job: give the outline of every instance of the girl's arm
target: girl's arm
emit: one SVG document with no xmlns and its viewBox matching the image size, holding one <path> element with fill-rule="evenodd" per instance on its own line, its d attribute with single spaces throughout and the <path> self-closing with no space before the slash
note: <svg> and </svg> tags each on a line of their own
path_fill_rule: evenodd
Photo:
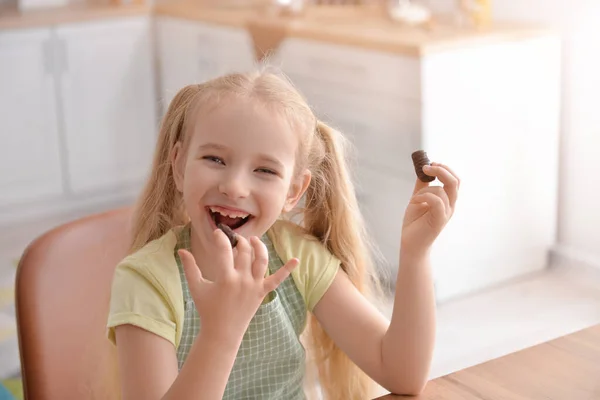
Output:
<svg viewBox="0 0 600 400">
<path fill-rule="evenodd" d="M 403 281 L 397 290 L 391 324 L 356 288 L 344 272 L 340 270 L 328 290 L 314 308 L 313 312 L 327 333 L 346 354 L 366 373 L 381 386 L 392 393 L 404 395 L 415 395 L 420 393 L 426 383 L 433 346 L 433 313 L 426 293 L 432 292 L 426 285 L 427 277 L 411 271 L 406 273 L 399 272 L 399 280 Z"/>
<path fill-rule="evenodd" d="M 242 338 L 227 338 L 222 335 L 214 335 L 204 329 L 194 342 L 184 366 L 179 374 L 176 353 L 172 343 L 159 336 L 132 325 L 122 325 L 115 329 L 123 400 L 146 399 L 176 399 L 180 400 L 193 399 L 221 399 Z"/>
<path fill-rule="evenodd" d="M 394 306 L 391 322 L 382 342 L 382 362 L 388 373 L 392 378 L 404 383 L 403 389 L 411 394 L 417 394 L 421 392 L 427 383 L 434 348 L 436 319 L 435 318 L 435 297 L 431 269 L 428 255 L 422 255 L 413 257 L 401 255 L 394 301 Z"/>
<path fill-rule="evenodd" d="M 389 324 L 372 304 L 362 296 L 343 272 L 339 272 L 334 281 L 313 311 L 324 328 L 341 349 L 364 371 L 382 386 L 393 393 L 413 395 L 421 392 L 427 381 L 434 348 L 435 332 L 435 299 L 429 255 L 431 246 L 453 213 L 460 181 L 449 168 L 441 164 L 433 163 L 431 167 L 424 169 L 425 173 L 438 178 L 445 186 L 430 186 L 426 183 L 417 180 L 413 196 L 404 216 L 398 273 L 392 318 Z"/>
</svg>

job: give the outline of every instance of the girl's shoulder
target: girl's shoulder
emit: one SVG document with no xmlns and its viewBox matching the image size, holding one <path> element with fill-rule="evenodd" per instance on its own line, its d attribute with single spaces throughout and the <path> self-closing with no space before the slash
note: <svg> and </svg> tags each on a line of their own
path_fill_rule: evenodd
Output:
<svg viewBox="0 0 600 400">
<path fill-rule="evenodd" d="M 326 246 L 321 243 L 318 238 L 313 235 L 300 225 L 290 220 L 278 219 L 271 227 L 267 233 L 271 241 L 275 244 L 295 247 L 307 247 L 319 251 L 329 252 Z"/>
<path fill-rule="evenodd" d="M 134 275 L 146 281 L 157 289 L 165 298 L 172 298 L 178 296 L 181 292 L 181 283 L 179 271 L 175 257 L 175 249 L 177 245 L 179 235 L 183 227 L 175 227 L 167 232 L 162 236 L 149 242 L 141 248 L 130 254 L 120 261 L 116 268 L 115 278 L 118 276 L 125 276 L 130 277 Z"/>
<path fill-rule="evenodd" d="M 178 236 L 180 228 L 177 227 L 170 230 L 160 237 L 149 242 L 141 248 L 126 256 L 119 264 L 127 264 L 131 267 L 136 267 L 142 269 L 145 267 L 154 265 L 166 261 L 174 261 L 174 251 L 177 244 Z"/>
<path fill-rule="evenodd" d="M 297 258 L 300 262 L 297 268 L 292 271 L 292 276 L 310 312 L 313 309 L 333 281 L 340 266 L 340 261 L 320 240 L 292 221 L 278 220 L 267 233 L 277 254 L 284 264 L 292 258 Z"/>
</svg>

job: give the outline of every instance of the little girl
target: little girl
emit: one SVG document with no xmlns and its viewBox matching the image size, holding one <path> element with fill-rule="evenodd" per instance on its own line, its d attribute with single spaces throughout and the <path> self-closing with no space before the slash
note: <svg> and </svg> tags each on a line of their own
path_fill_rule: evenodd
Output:
<svg viewBox="0 0 600 400">
<path fill-rule="evenodd" d="M 107 333 L 117 347 L 122 396 L 125 400 L 177 399 L 304 399 L 305 371 L 317 371 L 318 383 L 305 386 L 320 389 L 326 399 L 368 399 L 372 380 L 395 394 L 418 394 L 428 380 L 435 331 L 435 303 L 429 258 L 430 247 L 453 213 L 460 181 L 448 167 L 435 163 L 423 170 L 443 183 L 441 187 L 418 181 L 403 220 L 396 291 L 391 323 L 366 299 L 373 280 L 362 220 L 344 158 L 342 135 L 317 119 L 306 102 L 288 81 L 271 72 L 227 75 L 201 84 L 184 87 L 174 98 L 164 118 L 150 176 L 134 214 L 132 251 L 115 269 Z M 227 237 L 216 225 L 225 224 L 237 233 L 238 245 L 233 249 Z M 285 219 L 303 198 L 302 220 Z M 308 358 L 299 335 L 309 333 Z"/>
</svg>

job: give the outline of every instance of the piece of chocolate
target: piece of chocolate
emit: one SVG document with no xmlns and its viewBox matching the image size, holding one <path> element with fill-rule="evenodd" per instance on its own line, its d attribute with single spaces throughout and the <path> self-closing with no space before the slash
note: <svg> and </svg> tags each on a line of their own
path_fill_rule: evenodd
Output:
<svg viewBox="0 0 600 400">
<path fill-rule="evenodd" d="M 238 242 L 237 235 L 229 226 L 222 224 L 218 224 L 217 227 L 223 231 L 230 241 L 232 248 L 235 248 Z"/>
<path fill-rule="evenodd" d="M 424 182 L 431 182 L 435 180 L 435 177 L 427 175 L 423 172 L 423 166 L 427 165 L 431 165 L 431 162 L 428 157 L 426 152 L 422 150 L 419 150 L 412 153 L 412 159 L 417 177 Z"/>
</svg>

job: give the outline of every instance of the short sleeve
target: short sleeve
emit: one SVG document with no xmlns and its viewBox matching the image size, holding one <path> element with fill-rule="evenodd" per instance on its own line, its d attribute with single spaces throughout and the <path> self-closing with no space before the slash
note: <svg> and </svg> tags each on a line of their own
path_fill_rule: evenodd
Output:
<svg viewBox="0 0 600 400">
<path fill-rule="evenodd" d="M 312 312 L 315 307 L 329 288 L 333 281 L 340 267 L 340 261 L 321 243 L 315 238 L 307 235 L 296 225 L 291 222 L 283 221 L 277 221 L 269 232 L 276 251 L 284 263 L 293 258 L 298 258 L 300 262 L 299 266 L 292 272 L 292 276 L 304 300 L 308 310 Z"/>
<path fill-rule="evenodd" d="M 177 237 L 175 231 L 170 231 L 163 236 L 149 243 L 141 249 L 125 258 L 116 268 L 111 288 L 110 305 L 107 325 L 108 331 L 108 338 L 115 344 L 114 328 L 119 325 L 130 324 L 146 330 L 164 338 L 172 343 L 177 348 L 181 339 L 184 309 L 180 275 L 174 255 L 174 250 L 177 243 Z"/>
<path fill-rule="evenodd" d="M 144 269 L 137 268 L 129 263 L 122 263 L 117 268 L 114 275 L 111 292 L 110 306 L 107 326 L 109 339 L 115 344 L 114 328 L 119 325 L 130 324 L 146 330 L 166 339 L 175 345 L 176 341 L 176 319 L 168 301 L 142 271 Z"/>
</svg>

